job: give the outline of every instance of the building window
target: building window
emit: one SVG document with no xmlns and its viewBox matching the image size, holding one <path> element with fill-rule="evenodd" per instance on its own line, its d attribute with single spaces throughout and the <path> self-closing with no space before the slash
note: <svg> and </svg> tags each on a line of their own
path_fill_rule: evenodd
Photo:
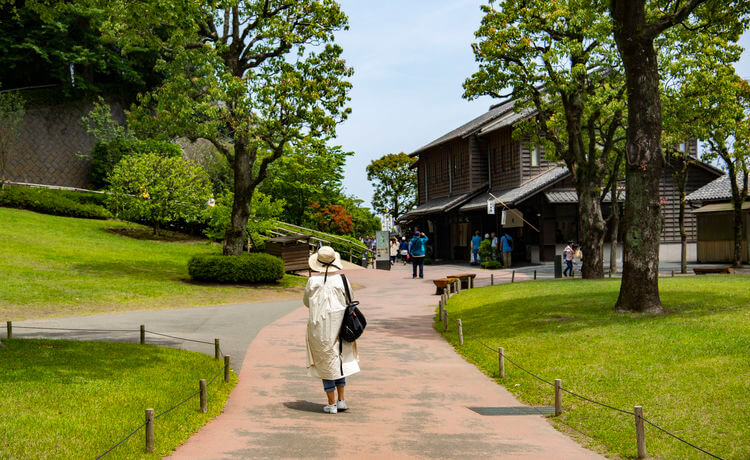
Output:
<svg viewBox="0 0 750 460">
<path fill-rule="evenodd" d="M 532 145 L 531 150 L 531 166 L 534 167 L 538 167 L 539 165 L 539 149 L 537 145 Z"/>
</svg>

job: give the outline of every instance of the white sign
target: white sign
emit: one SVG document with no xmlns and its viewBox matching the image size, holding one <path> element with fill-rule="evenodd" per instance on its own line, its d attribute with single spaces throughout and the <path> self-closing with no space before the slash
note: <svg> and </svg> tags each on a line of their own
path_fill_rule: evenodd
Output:
<svg viewBox="0 0 750 460">
<path fill-rule="evenodd" d="M 501 222 L 502 227 L 506 228 L 523 227 L 523 214 L 519 210 L 515 209 L 511 209 L 502 211 Z"/>
<path fill-rule="evenodd" d="M 495 208 L 496 204 L 494 199 L 490 198 L 487 202 L 487 214 L 490 215 L 494 215 L 495 213 Z"/>
<path fill-rule="evenodd" d="M 390 233 L 387 231 L 376 231 L 376 260 L 381 261 L 388 261 L 390 257 L 390 253 L 389 240 Z"/>
</svg>

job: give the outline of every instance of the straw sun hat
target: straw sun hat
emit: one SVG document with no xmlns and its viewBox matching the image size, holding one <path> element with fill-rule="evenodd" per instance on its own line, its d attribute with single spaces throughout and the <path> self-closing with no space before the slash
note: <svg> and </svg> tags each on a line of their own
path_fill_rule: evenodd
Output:
<svg viewBox="0 0 750 460">
<path fill-rule="evenodd" d="M 315 253 L 310 256 L 308 262 L 310 268 L 315 271 L 320 272 L 326 272 L 326 268 L 329 272 L 333 272 L 344 268 L 343 267 L 339 253 L 329 246 L 323 246 Z"/>
</svg>

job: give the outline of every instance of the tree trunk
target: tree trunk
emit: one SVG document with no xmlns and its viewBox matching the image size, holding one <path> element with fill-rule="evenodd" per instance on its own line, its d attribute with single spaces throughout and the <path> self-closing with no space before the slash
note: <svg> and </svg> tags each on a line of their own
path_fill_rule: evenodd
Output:
<svg viewBox="0 0 750 460">
<path fill-rule="evenodd" d="M 615 21 L 615 38 L 625 67 L 628 96 L 628 120 L 626 154 L 626 199 L 624 211 L 623 276 L 619 296 L 615 307 L 618 312 L 663 312 L 658 287 L 659 249 L 661 226 L 661 212 L 659 184 L 664 164 L 661 148 L 661 133 L 662 127 L 658 65 L 652 38 L 640 36 L 645 20 L 645 12 L 643 5 L 630 9 L 618 4 L 619 8 L 612 8 Z"/>
<path fill-rule="evenodd" d="M 730 173 L 730 180 L 732 184 L 733 223 L 734 231 L 734 256 L 733 267 L 742 267 L 742 249 L 744 230 L 742 207 L 744 201 L 744 197 L 739 188 L 737 181 L 737 175 L 733 168 Z"/>
<path fill-rule="evenodd" d="M 681 242 L 681 273 L 686 275 L 687 271 L 687 235 L 684 222 L 686 202 L 686 195 L 684 187 L 680 191 L 679 221 L 679 230 Z"/>
<path fill-rule="evenodd" d="M 610 253 L 610 273 L 613 274 L 617 273 L 617 244 L 619 229 L 619 207 L 618 198 L 613 186 L 613 191 L 611 192 L 612 200 L 612 210 L 611 233 L 610 240 L 611 238 Z"/>
<path fill-rule="evenodd" d="M 581 236 L 582 266 L 582 277 L 588 279 L 603 278 L 603 245 L 606 232 L 606 224 L 602 216 L 597 184 L 583 180 L 578 187 L 579 202 L 578 206 L 579 218 L 579 227 Z"/>
<path fill-rule="evenodd" d="M 238 256 L 242 254 L 244 241 L 248 220 L 250 213 L 251 200 L 253 191 L 252 182 L 252 171 L 250 171 L 250 157 L 247 144 L 244 140 L 235 138 L 234 148 L 235 152 L 234 163 L 234 196 L 230 228 L 226 231 L 223 250 L 223 254 L 229 256 Z"/>
</svg>

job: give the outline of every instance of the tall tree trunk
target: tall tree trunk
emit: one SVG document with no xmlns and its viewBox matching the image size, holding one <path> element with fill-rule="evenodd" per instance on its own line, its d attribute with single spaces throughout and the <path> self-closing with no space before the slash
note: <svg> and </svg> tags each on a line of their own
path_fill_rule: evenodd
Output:
<svg viewBox="0 0 750 460">
<path fill-rule="evenodd" d="M 612 274 L 617 273 L 617 243 L 619 231 L 619 208 L 618 197 L 614 189 L 616 185 L 611 193 L 612 201 L 611 213 L 612 211 L 611 230 L 610 237 L 611 241 L 610 250 L 610 273 Z"/>
<path fill-rule="evenodd" d="M 614 9 L 613 16 L 616 20 L 615 37 L 626 71 L 628 98 L 628 120 L 626 154 L 626 199 L 624 211 L 623 276 L 619 296 L 615 308 L 621 312 L 663 312 L 658 287 L 659 249 L 661 226 L 661 207 L 659 197 L 659 184 L 664 164 L 661 148 L 661 136 L 662 126 L 657 57 L 652 37 L 641 37 L 641 29 L 645 21 L 645 10 L 642 5 L 632 8 Z"/>
<path fill-rule="evenodd" d="M 250 213 L 251 200 L 253 191 L 252 182 L 252 172 L 250 169 L 250 157 L 247 144 L 244 139 L 235 138 L 234 149 L 234 197 L 230 228 L 226 231 L 223 250 L 223 254 L 229 256 L 240 256 L 243 252 L 243 246 L 248 220 Z"/>
<path fill-rule="evenodd" d="M 744 225 L 742 211 L 742 206 L 744 202 L 744 198 L 747 191 L 747 182 L 746 178 L 742 191 L 738 182 L 736 170 L 733 165 L 729 165 L 729 175 L 732 192 L 734 240 L 734 256 L 733 267 L 742 267 L 743 252 L 742 252 L 744 229 Z"/>
<path fill-rule="evenodd" d="M 579 226 L 581 237 L 581 248 L 583 259 L 582 274 L 583 278 L 592 279 L 603 278 L 603 247 L 606 230 L 606 223 L 602 216 L 600 199 L 597 184 L 583 180 L 578 187 L 579 202 L 578 206 L 579 218 Z"/>
<path fill-rule="evenodd" d="M 680 192 L 679 221 L 679 230 L 681 242 L 681 273 L 686 275 L 687 271 L 687 236 L 684 219 L 685 215 L 686 201 L 686 194 L 684 188 Z"/>
</svg>

